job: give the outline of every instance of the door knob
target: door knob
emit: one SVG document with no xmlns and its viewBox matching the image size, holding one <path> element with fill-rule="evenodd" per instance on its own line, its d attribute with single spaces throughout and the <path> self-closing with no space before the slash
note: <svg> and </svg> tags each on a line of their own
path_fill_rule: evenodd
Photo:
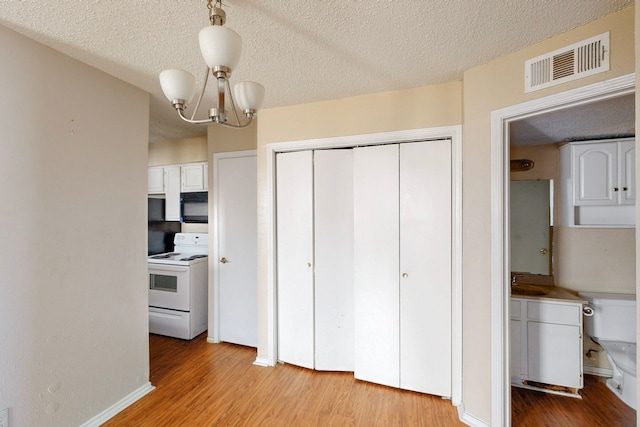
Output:
<svg viewBox="0 0 640 427">
<path fill-rule="evenodd" d="M 542 248 L 541 250 L 540 248 L 540 253 L 544 255 L 545 255 L 549 252 L 548 251 L 546 248 Z"/>
<path fill-rule="evenodd" d="M 221 264 L 222 262 L 223 264 L 228 262 L 226 258 L 224 257 L 223 256 L 220 260 Z"/>
</svg>

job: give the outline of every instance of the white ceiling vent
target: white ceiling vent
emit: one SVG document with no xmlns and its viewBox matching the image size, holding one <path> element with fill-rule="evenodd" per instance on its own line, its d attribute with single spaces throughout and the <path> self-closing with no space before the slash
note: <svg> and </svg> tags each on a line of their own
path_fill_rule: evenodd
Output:
<svg viewBox="0 0 640 427">
<path fill-rule="evenodd" d="M 525 66 L 525 93 L 549 87 L 609 70 L 609 59 L 610 55 L 609 42 L 609 31 L 599 35 L 526 61 Z"/>
</svg>

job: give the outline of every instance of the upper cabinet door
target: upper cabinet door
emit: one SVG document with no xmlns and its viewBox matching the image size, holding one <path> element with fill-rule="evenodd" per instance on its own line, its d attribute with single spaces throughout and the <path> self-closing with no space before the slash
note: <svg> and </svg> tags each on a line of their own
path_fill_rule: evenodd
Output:
<svg viewBox="0 0 640 427">
<path fill-rule="evenodd" d="M 164 186 L 164 167 L 160 166 L 154 167 L 148 167 L 148 194 L 164 194 L 165 191 Z"/>
<path fill-rule="evenodd" d="M 598 143 L 579 145 L 574 146 L 573 166 L 575 187 L 574 202 L 575 206 L 600 205 L 614 205 L 618 203 L 618 194 L 621 189 L 618 187 L 617 154 L 617 144 L 606 143 Z"/>
<path fill-rule="evenodd" d="M 205 171 L 205 162 L 201 163 L 187 164 L 181 166 L 181 192 L 205 191 L 205 183 L 207 179 Z"/>
<path fill-rule="evenodd" d="M 636 201 L 636 192 L 635 153 L 635 141 L 633 140 L 619 142 L 619 163 L 620 187 L 620 204 L 635 205 Z"/>
<path fill-rule="evenodd" d="M 165 172 L 165 198 L 166 202 L 165 207 L 165 221 L 180 221 L 180 166 L 174 165 L 176 166 L 165 166 L 164 170 Z"/>
</svg>

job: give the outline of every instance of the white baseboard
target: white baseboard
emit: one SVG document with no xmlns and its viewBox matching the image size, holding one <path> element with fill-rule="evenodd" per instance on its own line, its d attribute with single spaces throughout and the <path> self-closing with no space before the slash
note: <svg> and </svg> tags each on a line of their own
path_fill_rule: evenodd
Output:
<svg viewBox="0 0 640 427">
<path fill-rule="evenodd" d="M 457 406 L 459 420 L 470 426 L 475 427 L 490 427 L 490 425 L 469 414 L 465 412 L 463 403 Z"/>
<path fill-rule="evenodd" d="M 255 361 L 252 363 L 255 365 L 265 367 L 270 367 L 275 366 L 275 363 L 272 363 L 269 359 L 260 357 L 257 357 Z"/>
<path fill-rule="evenodd" d="M 589 374 L 598 376 L 607 377 L 612 377 L 613 373 L 612 369 L 608 368 L 602 368 L 593 366 L 585 365 L 583 367 L 583 371 L 585 374 Z"/>
<path fill-rule="evenodd" d="M 149 382 L 147 383 L 123 398 L 110 407 L 106 409 L 81 425 L 80 427 L 98 427 L 138 400 L 156 388 Z"/>
</svg>

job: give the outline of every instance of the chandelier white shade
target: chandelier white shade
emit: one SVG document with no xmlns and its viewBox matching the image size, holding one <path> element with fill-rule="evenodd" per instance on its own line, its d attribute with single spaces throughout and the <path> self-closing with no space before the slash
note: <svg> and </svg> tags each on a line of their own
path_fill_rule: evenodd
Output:
<svg viewBox="0 0 640 427">
<path fill-rule="evenodd" d="M 242 111 L 251 110 L 258 110 L 262 105 L 265 93 L 265 89 L 260 83 L 249 81 L 238 82 L 234 87 L 234 94 L 237 105 Z"/>
<path fill-rule="evenodd" d="M 206 64 L 211 68 L 215 68 L 216 66 L 229 68 L 230 70 L 234 70 L 239 62 L 242 50 L 242 41 L 239 35 L 235 31 L 219 25 L 205 27 L 199 31 L 199 41 L 201 53 Z"/>
<path fill-rule="evenodd" d="M 263 102 L 265 91 L 263 86 L 255 82 L 247 81 L 236 84 L 232 93 L 229 83 L 230 75 L 239 62 L 242 50 L 242 40 L 236 32 L 223 26 L 226 20 L 226 14 L 221 8 L 221 0 L 217 0 L 214 7 L 211 0 L 207 0 L 211 25 L 202 29 L 199 34 L 200 49 L 204 60 L 207 65 L 203 86 L 194 110 L 190 118 L 184 114 L 195 93 L 195 77 L 189 72 L 179 69 L 169 69 L 161 72 L 159 78 L 163 92 L 183 120 L 195 124 L 207 124 L 214 123 L 236 128 L 240 128 L 248 126 Z M 194 119 L 204 95 L 210 74 L 216 79 L 215 85 L 216 105 L 208 110 L 208 119 Z M 246 121 L 242 123 L 236 110 L 236 104 Z M 235 118 L 235 123 L 227 121 L 229 112 Z M 231 101 L 229 105 L 225 105 L 227 97 Z M 224 109 L 228 106 L 230 111 Z"/>
<path fill-rule="evenodd" d="M 195 77 L 186 71 L 178 69 L 169 69 L 161 72 L 159 77 L 164 95 L 171 101 L 180 100 L 187 105 L 191 101 L 195 93 Z"/>
</svg>

